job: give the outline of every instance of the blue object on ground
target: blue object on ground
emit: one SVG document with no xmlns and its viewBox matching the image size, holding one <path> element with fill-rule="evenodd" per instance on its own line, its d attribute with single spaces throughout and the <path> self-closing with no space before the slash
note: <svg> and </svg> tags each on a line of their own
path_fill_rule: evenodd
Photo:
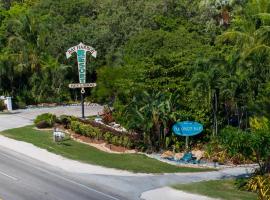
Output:
<svg viewBox="0 0 270 200">
<path fill-rule="evenodd" d="M 194 158 L 191 152 L 187 152 L 189 153 L 185 153 L 184 155 L 180 160 L 180 161 L 187 162 L 187 163 L 192 161 L 193 159 L 194 161 Z"/>
</svg>

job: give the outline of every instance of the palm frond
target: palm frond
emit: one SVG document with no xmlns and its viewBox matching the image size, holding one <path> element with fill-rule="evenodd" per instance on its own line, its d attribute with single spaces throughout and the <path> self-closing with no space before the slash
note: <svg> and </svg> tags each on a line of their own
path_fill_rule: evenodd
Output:
<svg viewBox="0 0 270 200">
<path fill-rule="evenodd" d="M 15 45 L 19 45 L 20 46 L 25 42 L 23 38 L 19 36 L 10 36 L 8 39 L 8 45 L 10 46 Z"/>
<path fill-rule="evenodd" d="M 251 45 L 255 43 L 255 38 L 251 35 L 250 34 L 237 31 L 230 31 L 226 32 L 217 38 L 217 42 L 222 43 L 229 42 L 233 43 L 242 47 L 246 44 L 250 44 Z"/>
<path fill-rule="evenodd" d="M 257 39 L 258 43 L 263 44 L 268 44 L 269 46 L 270 42 L 270 26 L 261 26 L 263 27 L 259 27 L 261 28 L 257 30 L 254 34 Z"/>
<path fill-rule="evenodd" d="M 255 17 L 266 23 L 269 23 L 270 21 L 270 13 L 258 13 L 260 14 L 256 14 Z"/>
<path fill-rule="evenodd" d="M 269 54 L 270 57 L 270 46 L 269 46 L 262 44 L 263 45 L 258 45 L 248 50 L 244 55 L 243 60 L 245 60 L 249 58 L 252 54 L 262 53 L 266 53 Z"/>
</svg>

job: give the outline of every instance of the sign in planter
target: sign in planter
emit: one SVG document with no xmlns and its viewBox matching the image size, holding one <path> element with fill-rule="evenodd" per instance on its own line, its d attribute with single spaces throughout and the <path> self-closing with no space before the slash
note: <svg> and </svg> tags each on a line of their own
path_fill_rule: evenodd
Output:
<svg viewBox="0 0 270 200">
<path fill-rule="evenodd" d="M 197 122 L 189 121 L 186 121 L 182 122 L 177 122 L 173 127 L 173 131 L 176 135 L 183 136 L 194 136 L 200 134 L 203 130 L 203 125 Z"/>
<path fill-rule="evenodd" d="M 173 125 L 172 129 L 174 133 L 175 134 L 179 136 L 185 136 L 186 138 L 186 148 L 188 151 L 189 137 L 190 136 L 194 136 L 200 134 L 203 130 L 203 125 L 197 122 L 191 121 L 184 121 L 182 122 L 178 122 Z"/>
</svg>

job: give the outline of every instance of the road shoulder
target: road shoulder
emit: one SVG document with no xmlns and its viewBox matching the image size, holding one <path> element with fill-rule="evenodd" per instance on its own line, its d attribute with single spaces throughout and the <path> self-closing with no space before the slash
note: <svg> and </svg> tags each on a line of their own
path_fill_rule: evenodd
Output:
<svg viewBox="0 0 270 200">
<path fill-rule="evenodd" d="M 177 190 L 169 187 L 161 187 L 163 188 L 159 188 L 142 193 L 141 198 L 141 199 L 146 200 L 155 200 L 159 199 L 174 200 L 180 200 L 178 199 L 185 200 L 218 200 L 216 199 L 200 195 L 187 193 L 182 191 Z"/>
</svg>

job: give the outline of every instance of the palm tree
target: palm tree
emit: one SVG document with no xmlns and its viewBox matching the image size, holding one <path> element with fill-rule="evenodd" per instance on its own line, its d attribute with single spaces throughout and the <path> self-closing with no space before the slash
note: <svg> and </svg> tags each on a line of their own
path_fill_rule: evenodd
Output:
<svg viewBox="0 0 270 200">
<path fill-rule="evenodd" d="M 222 91 L 229 101 L 235 102 L 234 105 L 235 105 L 238 117 L 239 125 L 240 126 L 242 120 L 241 119 L 239 104 L 241 101 L 242 106 L 246 108 L 248 103 L 252 103 L 258 98 L 259 92 L 270 79 L 270 68 L 269 70 L 270 56 L 270 1 L 266 0 L 251 0 L 248 4 L 246 18 L 241 19 L 242 29 L 237 28 L 233 28 L 218 37 L 217 41 L 223 44 L 230 43 L 234 45 L 239 53 L 240 51 L 239 58 L 229 67 L 235 68 L 234 80 L 228 79 L 224 84 L 225 87 Z"/>
<path fill-rule="evenodd" d="M 190 82 L 192 89 L 192 93 L 194 93 L 194 96 L 201 99 L 209 110 L 212 110 L 213 116 L 213 135 L 217 135 L 218 131 L 218 121 L 217 117 L 218 109 L 218 103 L 219 105 L 218 98 L 220 89 L 220 84 L 222 83 L 222 79 L 225 73 L 224 73 L 222 68 L 221 67 L 217 61 L 216 63 L 212 63 L 212 66 L 207 66 L 207 68 L 203 70 L 205 71 L 203 72 L 199 72 L 195 73 Z M 208 64 L 210 63 L 209 61 Z"/>
<path fill-rule="evenodd" d="M 252 12 L 252 19 L 248 18 L 242 22 L 244 30 L 230 30 L 219 36 L 217 41 L 223 43 L 228 42 L 232 42 L 240 48 L 241 48 L 242 53 L 241 55 L 242 61 L 248 59 L 251 55 L 255 53 L 264 51 L 270 53 L 270 14 L 270 1 L 266 0 L 253 0 L 249 3 L 250 9 Z M 257 20 L 260 20 L 259 26 Z"/>
</svg>

